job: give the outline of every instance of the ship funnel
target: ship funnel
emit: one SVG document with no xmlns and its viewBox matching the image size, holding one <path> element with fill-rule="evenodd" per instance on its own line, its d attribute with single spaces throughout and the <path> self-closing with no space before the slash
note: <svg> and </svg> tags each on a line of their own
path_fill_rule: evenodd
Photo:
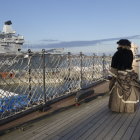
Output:
<svg viewBox="0 0 140 140">
<path fill-rule="evenodd" d="M 9 20 L 10 21 L 6 21 L 3 27 L 3 32 L 6 33 L 13 33 L 11 34 L 17 33 L 12 29 L 11 24 L 13 23 Z"/>
<path fill-rule="evenodd" d="M 10 20 L 8 21 L 7 22 L 6 20 L 5 25 L 11 25 L 12 23 Z"/>
</svg>

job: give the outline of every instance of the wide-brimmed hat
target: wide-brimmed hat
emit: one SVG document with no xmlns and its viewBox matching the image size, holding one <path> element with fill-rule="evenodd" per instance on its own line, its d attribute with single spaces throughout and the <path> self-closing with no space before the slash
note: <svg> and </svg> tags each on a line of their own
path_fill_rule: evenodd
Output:
<svg viewBox="0 0 140 140">
<path fill-rule="evenodd" d="M 117 43 L 118 45 L 127 46 L 131 47 L 131 42 L 129 40 L 125 39 L 120 39 Z"/>
</svg>

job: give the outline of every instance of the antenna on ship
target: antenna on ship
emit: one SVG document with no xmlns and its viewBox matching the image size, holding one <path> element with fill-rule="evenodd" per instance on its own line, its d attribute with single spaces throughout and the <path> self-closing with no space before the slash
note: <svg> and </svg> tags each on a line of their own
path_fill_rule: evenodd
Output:
<svg viewBox="0 0 140 140">
<path fill-rule="evenodd" d="M 16 33 L 12 28 L 11 26 L 12 24 L 11 20 L 9 20 L 5 22 L 3 28 L 3 32 L 9 34 L 7 33 L 15 34 Z"/>
</svg>

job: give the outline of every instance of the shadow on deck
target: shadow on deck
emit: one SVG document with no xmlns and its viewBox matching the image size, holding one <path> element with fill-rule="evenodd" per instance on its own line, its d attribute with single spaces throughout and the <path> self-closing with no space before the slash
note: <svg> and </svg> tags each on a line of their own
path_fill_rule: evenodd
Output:
<svg viewBox="0 0 140 140">
<path fill-rule="evenodd" d="M 128 140 L 130 139 L 135 140 L 139 140 L 140 138 L 140 104 L 138 107 L 137 111 L 134 113 L 128 114 L 130 113 L 115 113 L 111 112 L 108 108 L 108 101 L 109 97 L 104 95 L 101 99 L 101 97 L 91 101 L 83 104 L 77 107 L 72 107 L 68 109 L 46 117 L 35 122 L 29 123 L 15 130 L 0 137 L 1 140 L 12 140 L 10 139 L 17 140 L 69 140 L 103 140 Z M 99 92 L 102 88 L 98 88 Z M 102 90 L 104 90 L 103 87 Z"/>
</svg>

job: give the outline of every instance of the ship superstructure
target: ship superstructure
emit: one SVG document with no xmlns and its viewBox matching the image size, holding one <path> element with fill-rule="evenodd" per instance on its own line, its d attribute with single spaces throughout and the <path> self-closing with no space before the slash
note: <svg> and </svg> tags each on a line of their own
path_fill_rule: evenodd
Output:
<svg viewBox="0 0 140 140">
<path fill-rule="evenodd" d="M 21 46 L 23 45 L 24 41 L 24 37 L 20 35 L 16 35 L 16 31 L 12 29 L 12 23 L 9 19 L 9 21 L 6 21 L 3 27 L 2 33 L 1 31 L 0 34 L 0 53 L 17 53 L 21 51 Z"/>
</svg>

